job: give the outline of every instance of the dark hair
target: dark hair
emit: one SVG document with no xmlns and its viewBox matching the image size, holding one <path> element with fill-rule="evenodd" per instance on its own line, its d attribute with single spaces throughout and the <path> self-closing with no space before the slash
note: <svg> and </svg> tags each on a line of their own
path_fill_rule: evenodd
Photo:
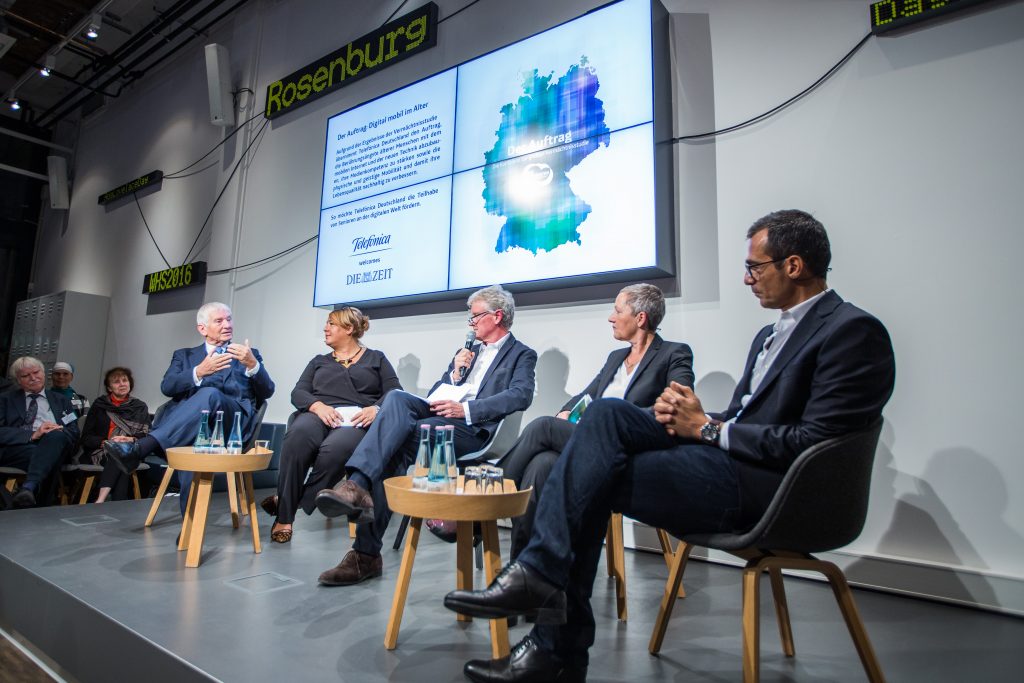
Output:
<svg viewBox="0 0 1024 683">
<path fill-rule="evenodd" d="M 829 239 L 823 225 L 811 215 L 803 211 L 792 209 L 773 212 L 755 221 L 746 234 L 749 240 L 762 230 L 767 230 L 766 252 L 774 260 L 781 260 L 793 255 L 801 257 L 811 274 L 816 277 L 825 278 L 831 259 Z"/>
<path fill-rule="evenodd" d="M 104 386 L 105 390 L 110 391 L 109 383 L 112 377 L 116 375 L 125 375 L 129 381 L 130 391 L 134 390 L 134 380 L 132 372 L 128 367 L 116 366 L 107 370 L 104 376 Z"/>
</svg>

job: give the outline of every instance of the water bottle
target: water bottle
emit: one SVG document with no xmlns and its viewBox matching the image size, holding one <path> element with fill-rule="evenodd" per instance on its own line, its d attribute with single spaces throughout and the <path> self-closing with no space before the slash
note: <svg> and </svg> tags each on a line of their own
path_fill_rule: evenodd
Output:
<svg viewBox="0 0 1024 683">
<path fill-rule="evenodd" d="M 202 410 L 198 426 L 196 438 L 194 439 L 193 453 L 205 453 L 209 452 L 210 445 L 209 428 L 209 410 Z"/>
<path fill-rule="evenodd" d="M 420 425 L 419 444 L 415 464 L 411 467 L 411 472 L 413 479 L 413 488 L 425 489 L 426 485 L 430 462 L 430 447 L 429 443 L 430 431 L 430 426 L 426 424 Z"/>
<path fill-rule="evenodd" d="M 214 454 L 221 454 L 225 453 L 225 446 L 223 420 L 224 415 L 223 411 L 217 411 L 215 424 L 210 439 L 210 452 Z"/>
<path fill-rule="evenodd" d="M 235 411 L 230 436 L 227 443 L 227 452 L 230 454 L 241 454 L 243 445 L 241 427 L 242 419 L 242 415 L 240 411 Z"/>
<path fill-rule="evenodd" d="M 446 436 L 446 431 L 442 426 L 435 428 L 435 441 L 430 463 L 430 468 L 428 474 L 428 489 L 433 490 L 444 491 L 448 489 L 449 478 L 445 452 Z"/>
<path fill-rule="evenodd" d="M 453 488 L 457 484 L 458 478 L 458 468 L 454 445 L 454 439 L 455 429 L 454 425 L 445 425 L 444 430 L 446 435 L 445 444 L 445 458 L 449 480 Z"/>
</svg>

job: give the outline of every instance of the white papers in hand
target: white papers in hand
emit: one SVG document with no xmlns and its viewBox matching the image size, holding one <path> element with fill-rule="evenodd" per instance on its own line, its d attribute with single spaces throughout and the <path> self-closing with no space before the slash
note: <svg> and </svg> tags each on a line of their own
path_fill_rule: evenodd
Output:
<svg viewBox="0 0 1024 683">
<path fill-rule="evenodd" d="M 335 410 L 343 420 L 341 427 L 353 427 L 352 417 L 362 409 L 357 406 L 340 406 L 335 408 Z"/>
<path fill-rule="evenodd" d="M 449 400 L 447 401 L 459 402 L 464 398 L 469 391 L 470 386 L 464 385 L 456 385 L 441 383 L 427 398 L 428 402 L 440 401 Z"/>
</svg>

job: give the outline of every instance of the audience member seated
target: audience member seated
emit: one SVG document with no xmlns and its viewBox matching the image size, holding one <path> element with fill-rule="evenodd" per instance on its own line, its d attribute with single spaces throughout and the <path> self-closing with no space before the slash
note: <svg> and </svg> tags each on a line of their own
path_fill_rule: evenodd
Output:
<svg viewBox="0 0 1024 683">
<path fill-rule="evenodd" d="M 257 410 L 257 403 L 269 400 L 275 388 L 258 351 L 245 343 L 232 343 L 233 320 L 230 308 L 222 302 L 208 302 L 199 309 L 196 316 L 196 329 L 205 341 L 197 347 L 176 349 L 161 383 L 161 392 L 172 399 L 149 434 L 131 443 L 106 441 L 103 446 L 105 453 L 125 475 L 136 469 L 143 458 L 151 454 L 163 455 L 167 448 L 192 445 L 202 410 L 223 411 L 225 435 L 229 434 L 235 413 L 241 413 L 243 442 L 251 437 L 253 426 L 250 420 Z M 181 513 L 184 515 L 193 472 L 179 471 Z"/>
<path fill-rule="evenodd" d="M 359 524 L 354 545 L 337 566 L 322 573 L 318 579 L 322 585 L 349 585 L 382 575 L 382 537 L 391 515 L 384 493 L 383 482 L 386 478 L 405 474 L 414 457 L 420 424 L 454 426 L 454 450 L 460 455 L 479 450 L 506 415 L 528 408 L 533 399 L 537 353 L 510 334 L 515 308 L 513 295 L 498 285 L 474 292 L 467 301 L 470 315 L 468 321 L 478 343 L 471 349 L 460 349 L 431 393 L 443 384 L 460 386 L 464 391 L 460 400 L 437 400 L 430 403 L 419 397 L 403 391 L 392 391 L 386 396 L 379 414 L 347 463 L 348 478 L 333 488 L 321 491 L 316 498 L 317 507 L 328 517 L 347 515 Z"/>
<path fill-rule="evenodd" d="M 51 386 L 52 390 L 65 396 L 71 403 L 79 417 L 85 416 L 90 406 L 88 399 L 83 395 L 78 393 L 72 388 L 71 383 L 74 377 L 74 368 L 69 362 L 57 361 L 51 371 Z"/>
<path fill-rule="evenodd" d="M 707 413 L 691 389 L 675 383 L 656 400 L 653 414 L 623 400 L 603 399 L 593 403 L 552 470 L 537 509 L 533 532 L 518 560 L 507 565 L 486 590 L 449 592 L 444 605 L 461 614 L 499 618 L 516 615 L 537 616 L 536 628 L 503 659 L 468 661 L 464 672 L 473 681 L 585 681 L 590 646 L 594 643 L 595 626 L 590 597 L 609 516 L 613 510 L 675 534 L 747 530 L 761 517 L 791 464 L 804 449 L 830 438 L 863 429 L 877 420 L 893 389 L 895 375 L 893 351 L 887 330 L 876 318 L 849 303 L 827 287 L 826 278 L 831 255 L 827 235 L 821 223 L 802 211 L 788 210 L 767 215 L 749 228 L 745 281 L 764 308 L 781 310 L 780 319 L 756 334 L 734 395 L 725 413 Z"/>
<path fill-rule="evenodd" d="M 501 461 L 506 477 L 514 480 L 520 490 L 533 486 L 533 490 L 526 514 L 513 519 L 510 558 L 514 560 L 525 546 L 531 534 L 536 507 L 551 468 L 577 426 L 570 420 L 570 412 L 583 399 L 619 398 L 649 410 L 664 388 L 673 382 L 693 388 L 692 351 L 685 343 L 665 341 L 656 332 L 665 314 L 665 298 L 660 288 L 649 284 L 634 284 L 623 288 L 615 299 L 613 311 L 608 319 L 614 340 L 629 343 L 629 347 L 613 351 L 600 371 L 584 389 L 568 401 L 557 415 L 541 417 L 532 421 Z M 433 533 L 454 543 L 454 524 L 448 522 L 440 529 L 432 519 L 427 525 Z"/>
<path fill-rule="evenodd" d="M 24 356 L 15 360 L 10 367 L 10 376 L 18 386 L 0 395 L 0 466 L 20 468 L 26 471 L 26 478 L 13 497 L 13 506 L 21 508 L 33 507 L 39 503 L 48 503 L 52 495 L 54 477 L 63 461 L 71 456 L 77 444 L 79 435 L 77 416 L 71 403 L 65 396 L 51 389 L 45 389 L 45 368 L 37 358 Z"/>
<path fill-rule="evenodd" d="M 109 498 L 120 500 L 128 498 L 130 479 L 104 454 L 103 445 L 107 440 L 130 445 L 149 432 L 150 422 L 149 408 L 145 402 L 130 395 L 134 388 L 134 381 L 131 369 L 124 367 L 113 367 L 105 372 L 104 383 L 108 393 L 96 398 L 89 410 L 82 430 L 79 464 L 105 466 L 99 478 L 99 490 L 95 503 L 103 503 Z"/>
<path fill-rule="evenodd" d="M 393 389 L 402 389 L 393 366 L 381 351 L 366 348 L 359 341 L 369 327 L 369 318 L 357 308 L 345 307 L 331 312 L 324 327 L 324 340 L 331 352 L 316 356 L 308 363 L 291 393 L 291 400 L 297 411 L 290 417 L 283 443 L 279 466 L 277 494 L 263 500 L 260 505 L 276 519 L 271 531 L 271 540 L 283 544 L 291 540 L 293 523 L 297 509 L 301 508 L 307 515 L 315 511 L 315 493 L 337 484 L 344 476 L 346 463 L 378 414 L 385 395 Z M 349 415 L 347 421 L 336 408 Z"/>
</svg>

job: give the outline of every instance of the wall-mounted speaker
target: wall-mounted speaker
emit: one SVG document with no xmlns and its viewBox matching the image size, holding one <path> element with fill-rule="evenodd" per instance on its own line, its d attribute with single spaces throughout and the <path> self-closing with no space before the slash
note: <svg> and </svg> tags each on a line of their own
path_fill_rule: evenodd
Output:
<svg viewBox="0 0 1024 683">
<path fill-rule="evenodd" d="M 235 117 L 231 84 L 229 55 L 226 47 L 218 44 L 210 44 L 205 46 L 205 56 L 211 119 L 211 123 L 220 126 L 235 126 Z"/>
<path fill-rule="evenodd" d="M 69 194 L 67 172 L 67 160 L 61 156 L 47 156 L 47 162 L 50 209 L 69 209 Z"/>
</svg>

